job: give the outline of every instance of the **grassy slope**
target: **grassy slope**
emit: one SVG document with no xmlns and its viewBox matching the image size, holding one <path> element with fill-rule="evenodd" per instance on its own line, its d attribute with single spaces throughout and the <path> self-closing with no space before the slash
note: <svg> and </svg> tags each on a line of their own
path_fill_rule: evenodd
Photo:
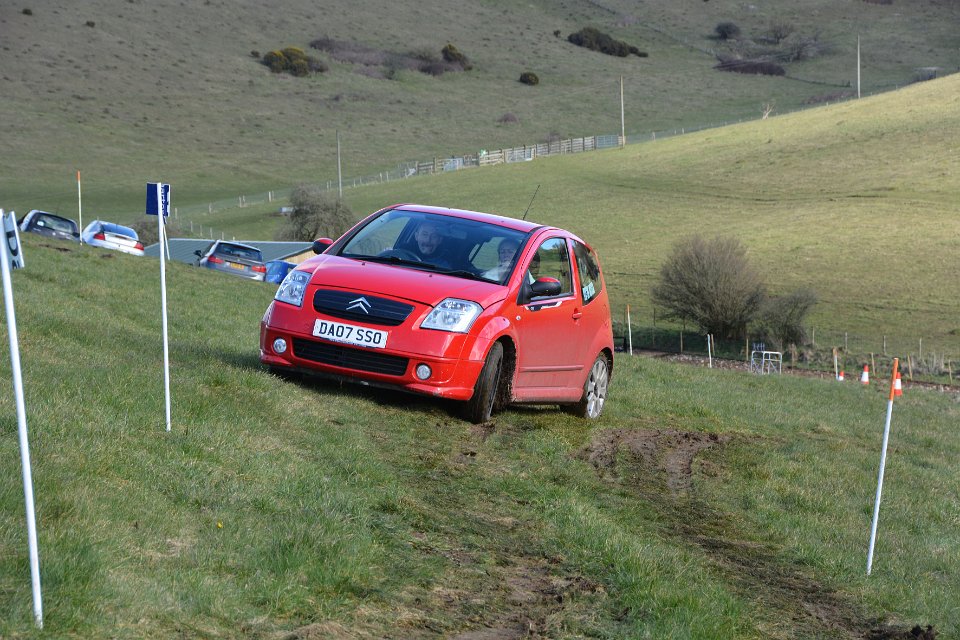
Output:
<svg viewBox="0 0 960 640">
<path fill-rule="evenodd" d="M 14 275 L 37 500 L 46 622 L 44 634 L 32 633 L 21 483 L 5 482 L 0 497 L 0 630 L 3 637 L 170 637 L 274 637 L 293 628 L 322 635 L 437 637 L 473 629 L 530 627 L 549 637 L 858 637 L 879 624 L 933 623 L 947 638 L 959 630 L 956 521 L 956 402 L 938 394 L 910 393 L 898 404 L 875 574 L 866 580 L 863 569 L 883 410 L 883 393 L 818 380 L 758 378 L 736 373 L 683 368 L 641 359 L 620 359 L 607 415 L 594 426 L 549 409 L 507 411 L 483 429 L 452 418 L 447 404 L 360 388 L 282 382 L 263 371 L 256 360 L 257 322 L 272 289 L 179 265 L 170 265 L 169 285 L 174 431 L 164 433 L 157 263 L 96 250 L 66 247 L 31 237 L 24 240 L 28 268 Z M 595 469 L 586 461 L 604 436 L 661 428 L 714 434 L 731 440 L 693 462 L 693 487 L 672 494 L 659 464 L 670 462 L 668 449 L 653 464 L 624 448 Z M 6 478 L 20 478 L 13 404 L 9 391 L 0 397 L 0 470 Z M 6 363 L 0 381 L 10 389 Z"/>
<path fill-rule="evenodd" d="M 955 204 L 960 196 L 960 168 L 952 142 L 960 135 L 960 75 L 884 95 L 820 109 L 603 152 L 549 159 L 348 190 L 344 199 L 360 214 L 394 202 L 427 202 L 521 216 L 538 184 L 541 188 L 529 214 L 530 219 L 573 229 L 599 248 L 605 264 L 617 315 L 630 303 L 640 324 L 650 324 L 649 290 L 673 242 L 689 234 L 733 234 L 741 238 L 775 294 L 808 285 L 821 297 L 811 322 L 820 331 L 849 331 L 870 338 L 859 350 L 880 352 L 884 334 L 893 353 L 914 352 L 921 337 L 925 348 L 957 353 L 955 302 L 960 296 L 954 240 L 960 231 Z M 234 210 L 202 218 L 220 229 L 236 224 L 249 235 L 270 234 L 276 220 L 259 211 Z"/>
<path fill-rule="evenodd" d="M 453 10 L 441 0 L 407 3 L 337 0 L 320 6 L 301 0 L 285 3 L 280 11 L 253 0 L 185 5 L 169 0 L 127 2 L 45 0 L 26 17 L 18 5 L 0 7 L 4 45 L 0 50 L 4 89 L 0 94 L 5 149 L 0 161 L 3 207 L 9 209 L 43 208 L 75 212 L 75 170 L 83 170 L 87 215 L 131 216 L 142 208 L 143 182 L 161 179 L 175 184 L 175 200 L 182 205 L 287 187 L 301 181 L 325 181 L 335 176 L 335 130 L 343 134 L 346 175 L 374 173 L 400 161 L 537 141 L 554 132 L 564 136 L 617 132 L 619 128 L 617 78 L 625 77 L 628 132 L 639 132 L 756 117 L 764 103 L 775 102 L 779 111 L 796 109 L 806 98 L 832 92 L 854 78 L 854 29 L 863 36 L 864 89 L 867 93 L 909 83 L 916 67 L 935 65 L 952 72 L 958 65 L 955 33 L 957 4 L 924 1 L 892 6 L 817 1 L 764 3 L 760 6 L 725 0 L 697 4 L 661 3 L 642 8 L 619 0 L 603 2 L 468 3 Z M 306 44 L 321 34 L 397 51 L 426 48 L 434 51 L 451 41 L 476 62 L 475 71 L 435 79 L 411 72 L 394 81 L 369 78 L 350 65 L 334 64 L 327 75 L 302 80 L 272 75 L 249 55 L 251 51 Z M 761 35 L 777 18 L 792 24 L 804 35 L 818 34 L 833 49 L 830 55 L 791 66 L 791 73 L 827 84 L 713 72 L 713 57 L 699 49 L 717 46 L 709 37 L 718 21 L 735 21 L 747 36 Z M 590 23 L 649 51 L 650 58 L 613 59 L 573 47 L 552 33 L 558 29 L 563 36 Z M 534 89 L 515 81 L 527 69 L 536 71 L 543 82 Z M 496 122 L 506 112 L 516 113 L 521 124 L 503 127 Z"/>
</svg>

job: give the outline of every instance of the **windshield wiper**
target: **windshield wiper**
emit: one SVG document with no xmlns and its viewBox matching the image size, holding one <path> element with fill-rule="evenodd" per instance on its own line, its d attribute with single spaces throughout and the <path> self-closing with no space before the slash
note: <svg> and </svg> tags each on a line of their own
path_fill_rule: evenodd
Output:
<svg viewBox="0 0 960 640">
<path fill-rule="evenodd" d="M 439 270 L 439 273 L 446 275 L 487 282 L 493 282 L 495 281 L 483 277 L 473 272 L 465 270 Z"/>
</svg>

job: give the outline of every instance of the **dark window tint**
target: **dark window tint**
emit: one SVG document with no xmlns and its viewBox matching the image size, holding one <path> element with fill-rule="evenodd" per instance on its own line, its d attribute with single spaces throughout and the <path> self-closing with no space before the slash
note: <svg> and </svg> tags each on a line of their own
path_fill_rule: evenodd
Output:
<svg viewBox="0 0 960 640">
<path fill-rule="evenodd" d="M 599 264 L 595 253 L 580 242 L 574 242 L 574 250 L 580 281 L 581 294 L 585 304 L 596 298 L 602 290 L 602 279 L 600 273 Z"/>
</svg>

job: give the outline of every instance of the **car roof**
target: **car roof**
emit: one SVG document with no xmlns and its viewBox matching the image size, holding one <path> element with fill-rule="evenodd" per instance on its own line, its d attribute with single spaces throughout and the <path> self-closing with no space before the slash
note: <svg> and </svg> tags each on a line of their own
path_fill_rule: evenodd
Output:
<svg viewBox="0 0 960 640">
<path fill-rule="evenodd" d="M 56 214 L 40 210 L 33 210 L 27 215 L 36 214 L 37 216 L 41 215 L 46 217 L 50 217 L 60 219 L 71 223 L 76 225 L 75 221 L 69 218 Z"/>
<path fill-rule="evenodd" d="M 405 203 L 386 208 L 389 209 L 407 211 L 413 211 L 453 217 L 487 223 L 526 233 L 544 226 L 537 223 L 499 215 L 460 209 Z"/>
<path fill-rule="evenodd" d="M 216 240 L 214 244 L 218 246 L 228 245 L 248 249 L 253 251 L 260 252 L 261 250 L 257 247 L 239 242 L 235 241 Z"/>
</svg>

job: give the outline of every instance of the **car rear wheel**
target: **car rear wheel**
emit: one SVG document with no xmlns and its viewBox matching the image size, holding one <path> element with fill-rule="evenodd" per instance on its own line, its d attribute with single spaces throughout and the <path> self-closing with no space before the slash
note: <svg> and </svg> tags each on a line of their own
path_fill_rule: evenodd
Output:
<svg viewBox="0 0 960 640">
<path fill-rule="evenodd" d="M 464 418 L 476 424 L 484 423 L 490 420 L 496 402 L 503 359 L 503 346 L 497 341 L 492 346 L 487 356 L 482 369 L 475 385 L 473 397 L 464 404 Z"/>
<path fill-rule="evenodd" d="M 606 356 L 601 353 L 596 359 L 584 384 L 583 394 L 580 400 L 569 407 L 570 412 L 579 417 L 587 419 L 595 419 L 600 417 L 604 406 L 608 390 L 610 374 L 609 363 Z"/>
</svg>

